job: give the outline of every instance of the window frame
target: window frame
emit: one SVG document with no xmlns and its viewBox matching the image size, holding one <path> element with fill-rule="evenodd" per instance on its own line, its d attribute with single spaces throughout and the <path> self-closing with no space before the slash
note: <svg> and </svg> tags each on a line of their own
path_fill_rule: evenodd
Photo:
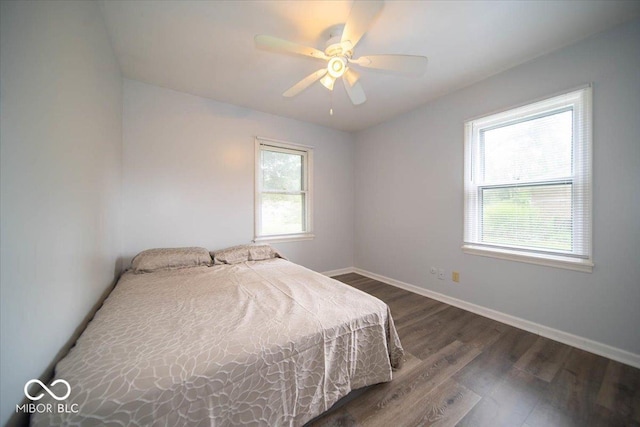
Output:
<svg viewBox="0 0 640 427">
<path fill-rule="evenodd" d="M 257 136 L 255 140 L 255 167 L 254 176 L 255 180 L 254 203 L 254 242 L 271 242 L 276 241 L 280 242 L 291 241 L 309 240 L 314 238 L 313 229 L 313 147 Z M 304 231 L 295 233 L 264 235 L 260 233 L 262 226 L 262 197 L 263 193 L 300 194 L 304 194 Z M 276 191 L 264 190 L 262 182 L 261 163 L 263 147 L 268 147 L 267 151 L 301 155 L 303 160 L 302 171 L 302 189 L 298 191 Z"/>
<path fill-rule="evenodd" d="M 592 178 L 593 174 L 592 159 L 592 85 L 586 85 L 575 89 L 494 113 L 465 121 L 464 148 L 464 237 L 462 249 L 465 253 L 580 271 L 591 273 L 594 265 L 592 254 Z M 482 242 L 482 191 L 486 189 L 499 188 L 521 188 L 534 185 L 555 185 L 565 183 L 572 183 L 572 240 L 578 247 L 570 251 L 531 248 L 505 244 L 491 244 Z M 561 113 L 568 110 L 573 110 L 572 137 L 572 169 L 571 176 L 521 181 L 516 180 L 490 183 L 483 182 L 483 169 L 485 161 L 483 155 L 484 133 L 485 131 Z M 582 239 L 575 238 L 580 235 Z"/>
</svg>

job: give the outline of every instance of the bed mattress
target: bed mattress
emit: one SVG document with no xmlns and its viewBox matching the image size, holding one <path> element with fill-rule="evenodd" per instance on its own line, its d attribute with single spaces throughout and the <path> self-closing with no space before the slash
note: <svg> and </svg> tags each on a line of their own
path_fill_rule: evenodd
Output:
<svg viewBox="0 0 640 427">
<path fill-rule="evenodd" d="M 368 294 L 283 259 L 274 259 L 208 267 L 197 267 L 140 274 L 126 272 L 69 353 L 56 367 L 55 378 L 69 382 L 70 394 L 64 402 L 56 402 L 47 394 L 39 403 L 65 404 L 76 411 L 39 413 L 32 416 L 33 426 L 74 425 L 128 426 L 133 425 L 301 425 L 330 408 L 338 400 L 354 389 L 392 380 L 392 369 L 401 365 L 403 351 L 387 305 Z"/>
</svg>

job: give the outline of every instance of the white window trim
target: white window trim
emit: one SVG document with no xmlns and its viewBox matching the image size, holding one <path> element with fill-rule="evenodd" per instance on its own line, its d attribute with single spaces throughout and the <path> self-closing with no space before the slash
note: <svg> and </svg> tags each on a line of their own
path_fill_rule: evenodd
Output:
<svg viewBox="0 0 640 427">
<path fill-rule="evenodd" d="M 255 184 L 254 199 L 254 242 L 287 242 L 309 240 L 314 239 L 313 228 L 313 147 L 304 145 L 257 136 L 255 139 L 255 159 L 254 180 Z M 306 172 L 304 175 L 305 210 L 305 217 L 306 231 L 301 233 L 270 235 L 258 235 L 261 228 L 261 208 L 262 186 L 260 177 L 261 171 L 260 153 L 262 145 L 266 145 L 287 152 L 304 153 L 304 161 L 306 164 Z"/>
<path fill-rule="evenodd" d="M 465 121 L 464 178 L 464 213 L 463 217 L 464 241 L 462 248 L 463 252 L 469 254 L 534 264 L 591 273 L 594 266 L 593 260 L 592 209 L 592 178 L 593 174 L 592 157 L 592 86 L 589 84 L 518 106 Z M 580 258 L 573 256 L 564 256 L 559 253 L 544 253 L 544 251 L 534 251 L 520 250 L 516 248 L 498 247 L 478 243 L 479 226 L 467 228 L 467 210 L 478 210 L 477 198 L 469 197 L 468 191 L 477 191 L 478 185 L 472 184 L 472 172 L 475 166 L 474 161 L 479 155 L 480 144 L 474 143 L 475 134 L 479 130 L 507 120 L 505 113 L 509 112 L 515 117 L 520 111 L 560 96 L 571 94 L 582 90 L 582 102 L 574 105 L 575 115 L 582 115 L 586 120 L 586 128 L 574 127 L 578 131 L 585 129 L 586 134 L 578 136 L 586 141 L 584 145 L 574 144 L 574 156 L 586 156 L 588 162 L 583 162 L 585 169 L 576 171 L 574 185 L 586 186 L 587 202 L 587 211 L 585 217 L 581 216 L 582 212 L 578 213 L 574 218 L 582 229 L 582 233 L 586 238 L 586 258 Z M 548 104 L 547 109 L 553 108 L 553 104 Z"/>
</svg>

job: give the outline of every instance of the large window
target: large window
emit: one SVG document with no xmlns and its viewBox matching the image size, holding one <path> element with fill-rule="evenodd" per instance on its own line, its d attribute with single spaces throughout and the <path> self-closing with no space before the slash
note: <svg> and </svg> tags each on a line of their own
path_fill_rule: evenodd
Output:
<svg viewBox="0 0 640 427">
<path fill-rule="evenodd" d="M 592 268 L 591 230 L 591 87 L 575 91 L 517 108 L 465 122 L 465 195 L 464 252 L 566 268 L 590 272 Z"/>
<path fill-rule="evenodd" d="M 312 149 L 309 147 L 261 138 L 256 138 L 256 176 L 255 215 L 255 240 L 292 240 L 313 238 L 312 229 Z"/>
</svg>

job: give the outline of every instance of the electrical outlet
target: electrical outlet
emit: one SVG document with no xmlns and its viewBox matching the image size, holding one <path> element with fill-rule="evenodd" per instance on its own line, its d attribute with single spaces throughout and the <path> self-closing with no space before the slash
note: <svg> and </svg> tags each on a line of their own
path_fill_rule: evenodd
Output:
<svg viewBox="0 0 640 427">
<path fill-rule="evenodd" d="M 452 274 L 452 278 L 453 282 L 458 282 L 460 281 L 460 277 L 459 272 L 453 271 Z"/>
<path fill-rule="evenodd" d="M 438 279 L 443 280 L 445 279 L 445 273 L 444 269 L 439 269 L 438 272 Z"/>
</svg>

